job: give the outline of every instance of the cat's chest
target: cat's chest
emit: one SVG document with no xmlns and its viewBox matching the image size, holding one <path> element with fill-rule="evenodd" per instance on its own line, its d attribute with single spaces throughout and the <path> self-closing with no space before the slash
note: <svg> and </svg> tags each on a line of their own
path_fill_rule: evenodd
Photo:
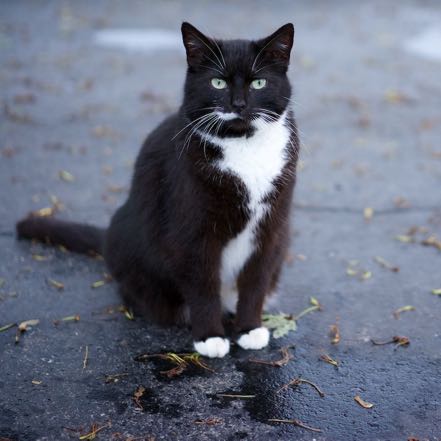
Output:
<svg viewBox="0 0 441 441">
<path fill-rule="evenodd" d="M 225 245 L 222 254 L 221 278 L 223 285 L 234 283 L 236 277 L 256 248 L 257 242 L 256 233 L 259 225 L 271 207 L 268 197 L 274 191 L 274 182 L 281 173 L 288 159 L 287 151 L 290 135 L 289 129 L 284 125 L 284 117 L 272 124 L 261 124 L 251 138 L 237 138 L 215 139 L 214 142 L 222 148 L 223 157 L 218 161 L 217 166 L 222 172 L 232 175 L 241 181 L 246 191 L 247 196 L 246 201 L 249 217 L 243 229 Z"/>
</svg>

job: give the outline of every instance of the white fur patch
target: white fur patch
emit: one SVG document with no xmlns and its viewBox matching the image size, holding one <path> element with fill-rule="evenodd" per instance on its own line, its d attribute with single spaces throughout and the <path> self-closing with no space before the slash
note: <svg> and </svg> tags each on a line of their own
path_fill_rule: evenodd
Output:
<svg viewBox="0 0 441 441">
<path fill-rule="evenodd" d="M 226 112 L 216 111 L 215 114 L 221 119 L 225 121 L 229 121 L 235 119 L 236 119 L 239 117 L 237 113 L 233 112 Z"/>
<path fill-rule="evenodd" d="M 242 348 L 247 350 L 252 349 L 256 350 L 261 349 L 267 346 L 269 342 L 270 336 L 269 330 L 265 327 L 261 327 L 253 329 L 246 334 L 244 334 L 239 338 L 237 342 Z"/>
<path fill-rule="evenodd" d="M 228 339 L 220 337 L 211 337 L 204 341 L 194 342 L 194 347 L 197 352 L 202 355 L 210 358 L 214 358 L 216 357 L 221 358 L 225 356 L 229 351 L 230 347 L 230 343 Z"/>
<path fill-rule="evenodd" d="M 233 174 L 243 182 L 247 190 L 249 197 L 250 220 L 242 231 L 225 246 L 222 255 L 221 280 L 223 286 L 221 290 L 223 300 L 224 306 L 229 310 L 237 304 L 236 278 L 256 248 L 256 233 L 257 227 L 269 210 L 269 204 L 263 202 L 265 198 L 274 188 L 274 180 L 281 174 L 282 170 L 288 159 L 286 148 L 289 142 L 290 134 L 289 128 L 285 124 L 286 112 L 277 121 L 268 122 L 260 118 L 254 122 L 255 132 L 252 137 L 228 138 L 221 138 L 205 134 L 199 134 L 210 142 L 222 148 L 224 158 L 218 162 L 218 166 L 222 171 Z M 236 300 L 232 299 L 234 293 L 236 296 Z"/>
</svg>

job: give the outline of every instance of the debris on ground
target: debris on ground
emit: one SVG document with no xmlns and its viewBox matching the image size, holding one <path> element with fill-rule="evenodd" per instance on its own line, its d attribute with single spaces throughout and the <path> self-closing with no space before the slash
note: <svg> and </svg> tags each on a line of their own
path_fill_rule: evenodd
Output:
<svg viewBox="0 0 441 441">
<path fill-rule="evenodd" d="M 357 394 L 354 398 L 355 401 L 362 407 L 366 409 L 370 409 L 370 408 L 374 407 L 374 404 L 368 402 L 364 400 L 358 395 Z"/>
<path fill-rule="evenodd" d="M 181 375 L 185 371 L 191 366 L 197 367 L 207 371 L 213 372 L 215 371 L 202 361 L 200 353 L 188 353 L 178 354 L 171 352 L 163 354 L 142 354 L 135 357 L 135 361 L 139 361 L 143 362 L 153 358 L 158 358 L 166 361 L 171 363 L 174 367 L 170 369 L 163 371 L 159 372 L 169 378 L 172 378 Z"/>
<path fill-rule="evenodd" d="M 260 364 L 268 365 L 276 367 L 282 367 L 286 365 L 289 361 L 293 359 L 293 356 L 289 351 L 290 346 L 286 347 L 284 347 L 279 350 L 282 354 L 282 358 L 278 360 L 272 361 L 256 359 L 249 359 L 249 362 Z"/>
</svg>

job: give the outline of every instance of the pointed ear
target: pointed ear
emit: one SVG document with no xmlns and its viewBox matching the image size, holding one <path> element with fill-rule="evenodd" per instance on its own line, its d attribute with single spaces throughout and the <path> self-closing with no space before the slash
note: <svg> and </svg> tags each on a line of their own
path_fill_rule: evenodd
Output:
<svg viewBox="0 0 441 441">
<path fill-rule="evenodd" d="M 294 27 L 292 23 L 287 23 L 268 37 L 258 41 L 257 43 L 260 48 L 259 58 L 262 57 L 271 62 L 283 64 L 287 67 L 289 63 L 291 49 L 292 49 L 294 37 Z"/>
<path fill-rule="evenodd" d="M 188 22 L 183 22 L 181 29 L 183 41 L 186 51 L 187 57 L 187 61 L 189 66 L 195 66 L 201 63 L 205 53 L 211 50 L 211 43 L 210 39 L 197 29 Z"/>
</svg>

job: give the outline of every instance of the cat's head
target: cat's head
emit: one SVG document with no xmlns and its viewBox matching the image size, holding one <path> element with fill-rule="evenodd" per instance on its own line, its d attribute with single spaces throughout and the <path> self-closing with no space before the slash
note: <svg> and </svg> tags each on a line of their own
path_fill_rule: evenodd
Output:
<svg viewBox="0 0 441 441">
<path fill-rule="evenodd" d="M 294 28 L 291 23 L 284 25 L 268 37 L 256 41 L 246 40 L 216 40 L 208 37 L 188 23 L 182 23 L 183 42 L 186 50 L 188 67 L 185 88 L 183 108 L 186 116 L 194 122 L 193 127 L 197 127 L 204 132 L 216 133 L 222 136 L 241 136 L 253 130 L 253 121 L 264 119 L 270 121 L 279 117 L 288 106 L 291 93 L 291 88 L 286 74 L 289 63 L 294 34 Z"/>
</svg>

